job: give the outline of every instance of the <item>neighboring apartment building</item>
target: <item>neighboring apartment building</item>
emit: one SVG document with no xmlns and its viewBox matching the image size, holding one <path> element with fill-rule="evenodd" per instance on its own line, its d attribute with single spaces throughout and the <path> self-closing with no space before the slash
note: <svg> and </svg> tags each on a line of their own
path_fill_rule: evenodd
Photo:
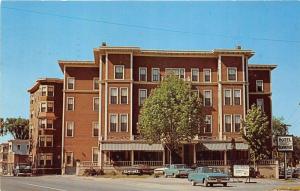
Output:
<svg viewBox="0 0 300 191">
<path fill-rule="evenodd" d="M 7 174 L 12 175 L 13 173 L 13 169 L 19 164 L 30 164 L 29 153 L 29 142 L 28 140 L 24 140 L 16 139 L 17 140 L 12 140 L 8 141 L 8 146 L 7 165 Z"/>
<path fill-rule="evenodd" d="M 9 144 L 7 143 L 3 143 L 1 144 L 0 145 L 0 175 L 4 175 L 7 174 L 7 164 L 8 156 Z"/>
<path fill-rule="evenodd" d="M 248 159 L 248 145 L 243 142 L 240 132 L 241 126 L 241 121 L 245 116 L 247 110 L 252 104 L 256 104 L 263 109 L 269 118 L 271 127 L 272 110 L 271 89 L 271 72 L 276 66 L 272 65 L 249 64 L 248 60 L 255 54 L 250 50 L 244 50 L 239 47 L 235 49 L 216 49 L 212 51 L 179 51 L 157 50 L 143 50 L 137 47 L 110 47 L 105 45 L 94 49 L 94 61 L 58 61 L 64 76 L 62 104 L 57 106 L 62 109 L 62 144 L 61 157 L 62 173 L 74 173 L 76 161 L 86 164 L 90 163 L 105 169 L 115 166 L 128 166 L 138 164 L 147 164 L 153 166 L 159 166 L 169 162 L 168 150 L 159 144 L 149 145 L 140 139 L 138 127 L 138 115 L 141 107 L 153 88 L 157 87 L 163 77 L 173 72 L 180 78 L 191 82 L 195 93 L 202 94 L 207 126 L 201 130 L 201 134 L 191 143 L 180 146 L 180 154 L 175 158 L 175 162 L 191 164 L 195 163 L 209 165 L 228 165 L 232 160 L 236 162 Z M 235 140 L 235 150 L 233 156 L 233 149 L 232 140 Z"/>
<path fill-rule="evenodd" d="M 30 94 L 30 120 L 29 124 L 30 130 L 29 136 L 30 144 L 30 156 L 32 164 L 32 169 L 34 174 L 61 174 L 61 159 L 62 119 L 63 91 L 62 93 L 63 85 L 63 80 L 55 78 L 44 78 L 36 81 L 36 82 L 28 91 Z"/>
</svg>

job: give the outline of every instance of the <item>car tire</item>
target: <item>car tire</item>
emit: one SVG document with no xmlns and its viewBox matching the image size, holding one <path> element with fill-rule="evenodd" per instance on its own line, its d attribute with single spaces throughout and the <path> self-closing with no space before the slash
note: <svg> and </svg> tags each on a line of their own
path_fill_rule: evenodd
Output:
<svg viewBox="0 0 300 191">
<path fill-rule="evenodd" d="M 208 183 L 206 179 L 204 181 L 204 186 L 207 187 L 208 187 Z"/>
<path fill-rule="evenodd" d="M 226 187 L 227 187 L 227 183 L 223 183 L 223 186 Z"/>
<path fill-rule="evenodd" d="M 196 186 L 196 182 L 192 180 L 191 182 L 192 186 Z"/>
</svg>

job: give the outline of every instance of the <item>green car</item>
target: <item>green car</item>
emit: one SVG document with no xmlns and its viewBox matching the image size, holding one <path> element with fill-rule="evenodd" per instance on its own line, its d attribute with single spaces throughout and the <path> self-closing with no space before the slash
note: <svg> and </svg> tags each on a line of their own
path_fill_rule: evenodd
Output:
<svg viewBox="0 0 300 191">
<path fill-rule="evenodd" d="M 175 178 L 178 177 L 187 177 L 190 171 L 192 171 L 192 169 L 191 168 L 187 168 L 184 164 L 173 164 L 168 167 L 170 168 L 165 169 L 164 172 L 165 177 L 169 177 L 171 176 Z"/>
<path fill-rule="evenodd" d="M 229 181 L 230 177 L 226 174 L 222 173 L 220 169 L 213 167 L 199 167 L 194 170 L 194 171 L 189 173 L 188 178 L 189 181 L 193 183 L 191 184 L 194 186 L 198 183 L 204 184 L 204 186 L 213 186 L 213 184 L 222 184 L 223 186 L 227 186 L 227 184 Z"/>
</svg>

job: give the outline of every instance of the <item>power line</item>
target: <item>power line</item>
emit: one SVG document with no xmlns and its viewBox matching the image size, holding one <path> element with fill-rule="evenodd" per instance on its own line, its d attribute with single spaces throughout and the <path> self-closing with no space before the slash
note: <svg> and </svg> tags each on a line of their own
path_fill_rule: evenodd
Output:
<svg viewBox="0 0 300 191">
<path fill-rule="evenodd" d="M 129 24 L 116 22 L 100 19 L 93 19 L 81 17 L 74 16 L 70 16 L 52 13 L 33 10 L 11 7 L 2 6 L 2 8 L 11 10 L 24 12 L 36 14 L 43 15 L 53 16 L 63 18 L 74 20 L 79 20 L 89 22 L 100 23 L 119 26 L 130 28 L 135 28 L 148 30 L 155 31 L 169 32 L 173 33 L 184 34 L 200 36 L 215 36 L 225 38 L 232 38 L 230 39 L 239 38 L 247 38 L 252 40 L 261 41 L 283 42 L 286 43 L 295 43 L 300 44 L 300 41 L 294 40 L 278 39 L 266 38 L 256 37 L 238 36 L 230 35 L 206 33 L 202 33 L 186 31 L 173 29 L 169 28 L 157 27 L 142 25 Z"/>
</svg>

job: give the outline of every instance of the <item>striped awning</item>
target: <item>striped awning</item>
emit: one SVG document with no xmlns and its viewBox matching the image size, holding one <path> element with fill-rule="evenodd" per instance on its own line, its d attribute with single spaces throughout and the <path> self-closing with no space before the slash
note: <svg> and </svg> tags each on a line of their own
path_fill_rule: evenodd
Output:
<svg viewBox="0 0 300 191">
<path fill-rule="evenodd" d="M 102 151 L 132 151 L 130 150 L 137 151 L 164 151 L 164 149 L 162 145 L 160 144 L 155 144 L 137 143 L 101 143 L 100 146 Z"/>
<path fill-rule="evenodd" d="M 232 150 L 233 148 L 231 143 L 204 143 L 201 145 L 200 146 L 198 150 L 204 150 L 219 151 Z M 235 143 L 236 150 L 248 150 L 248 144 L 242 143 Z"/>
</svg>

